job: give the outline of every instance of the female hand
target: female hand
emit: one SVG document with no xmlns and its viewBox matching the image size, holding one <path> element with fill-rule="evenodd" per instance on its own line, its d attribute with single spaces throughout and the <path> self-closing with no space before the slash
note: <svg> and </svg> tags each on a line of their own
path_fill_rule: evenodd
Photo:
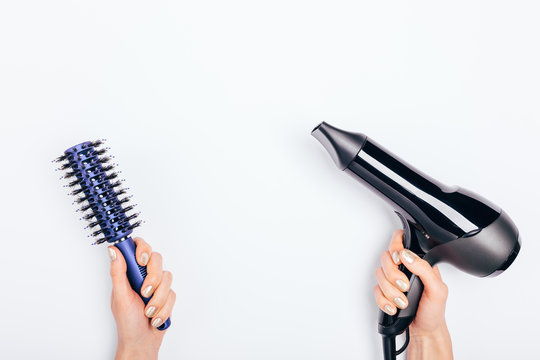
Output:
<svg viewBox="0 0 540 360">
<path fill-rule="evenodd" d="M 152 251 L 151 247 L 141 238 L 133 238 L 136 245 L 136 257 L 138 264 L 147 266 L 147 275 L 141 287 L 141 292 L 146 298 L 154 294 L 146 306 L 141 298 L 131 287 L 126 275 L 126 263 L 120 251 L 114 246 L 110 246 L 108 249 L 111 260 L 110 272 L 113 285 L 111 299 L 111 309 L 117 325 L 118 345 L 115 360 L 132 359 L 157 359 L 159 349 L 165 332 L 155 329 L 170 317 L 177 295 L 170 289 L 172 281 L 172 273 L 162 270 L 162 258 L 160 254 Z"/>
<path fill-rule="evenodd" d="M 377 284 L 374 289 L 375 297 L 379 308 L 388 314 L 393 315 L 397 312 L 397 308 L 403 309 L 408 306 L 407 299 L 404 293 L 409 289 L 409 282 L 405 274 L 399 270 L 398 265 L 402 264 L 414 274 L 418 276 L 424 284 L 424 288 L 415 319 L 409 327 L 410 341 L 407 351 L 408 360 L 425 359 L 437 359 L 442 360 L 453 359 L 451 339 L 445 321 L 445 309 L 448 292 L 448 288 L 442 280 L 441 275 L 437 266 L 432 267 L 425 261 L 412 252 L 403 248 L 403 230 L 398 230 L 394 232 L 388 251 L 381 255 L 381 266 L 376 271 Z"/>
</svg>

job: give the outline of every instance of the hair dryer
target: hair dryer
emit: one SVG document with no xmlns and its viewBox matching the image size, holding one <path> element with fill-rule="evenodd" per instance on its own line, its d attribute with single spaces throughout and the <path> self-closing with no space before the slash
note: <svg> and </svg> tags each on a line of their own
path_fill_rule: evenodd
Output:
<svg viewBox="0 0 540 360">
<path fill-rule="evenodd" d="M 414 252 L 432 265 L 441 262 L 447 262 L 466 272 L 479 277 L 496 276 L 508 268 L 517 256 L 521 246 L 521 241 L 517 227 L 502 209 L 475 193 L 457 186 L 447 186 L 426 175 L 363 134 L 344 131 L 323 122 L 312 131 L 312 135 L 324 146 L 337 166 L 373 190 L 389 203 L 403 223 L 404 231 L 403 241 L 405 247 Z M 410 286 L 407 296 L 409 306 L 392 316 L 380 311 L 378 331 L 383 336 L 383 352 L 386 359 L 394 359 L 406 348 L 408 341 L 408 327 L 414 319 L 423 290 L 423 283 L 400 264 L 400 269 L 406 273 L 410 280 Z M 407 340 L 400 350 L 396 352 L 395 337 L 407 330 Z"/>
</svg>

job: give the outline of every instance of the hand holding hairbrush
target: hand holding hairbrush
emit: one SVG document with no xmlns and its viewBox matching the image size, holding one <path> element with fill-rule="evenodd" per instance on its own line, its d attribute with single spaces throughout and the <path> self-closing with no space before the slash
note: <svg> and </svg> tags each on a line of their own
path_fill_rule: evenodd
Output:
<svg viewBox="0 0 540 360">
<path fill-rule="evenodd" d="M 136 205 L 129 205 L 130 197 L 126 195 L 126 190 L 121 187 L 122 181 L 117 179 L 119 174 L 113 171 L 114 165 L 110 164 L 111 158 L 104 155 L 108 149 L 102 147 L 103 141 L 81 143 L 69 148 L 56 161 L 62 164 L 59 169 L 67 171 L 63 178 L 69 179 L 70 195 L 76 196 L 75 202 L 81 205 L 82 219 L 89 221 L 88 228 L 92 229 L 91 236 L 97 238 L 93 244 L 100 244 L 106 242 L 118 248 L 124 257 L 127 267 L 126 274 L 132 289 L 138 294 L 146 305 L 153 296 L 145 297 L 141 292 L 141 287 L 147 275 L 147 268 L 138 264 L 136 258 L 136 247 L 131 235 L 134 229 L 140 225 L 141 221 L 135 221 L 139 213 L 131 213 Z M 171 323 L 169 318 L 157 329 L 162 330 L 167 329 Z"/>
</svg>

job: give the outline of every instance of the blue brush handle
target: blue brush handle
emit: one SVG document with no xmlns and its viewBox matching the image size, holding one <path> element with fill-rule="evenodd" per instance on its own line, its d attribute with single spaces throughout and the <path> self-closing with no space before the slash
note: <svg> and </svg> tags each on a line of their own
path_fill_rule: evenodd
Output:
<svg viewBox="0 0 540 360">
<path fill-rule="evenodd" d="M 127 265 L 127 269 L 126 273 L 132 289 L 137 292 L 142 299 L 146 306 L 152 296 L 146 298 L 141 295 L 141 289 L 143 282 L 147 275 L 146 266 L 140 266 L 136 260 L 136 247 L 134 241 L 129 237 L 125 240 L 120 242 L 115 245 L 121 252 L 123 255 Z M 172 324 L 169 317 L 162 325 L 157 328 L 159 330 L 165 330 Z"/>
</svg>

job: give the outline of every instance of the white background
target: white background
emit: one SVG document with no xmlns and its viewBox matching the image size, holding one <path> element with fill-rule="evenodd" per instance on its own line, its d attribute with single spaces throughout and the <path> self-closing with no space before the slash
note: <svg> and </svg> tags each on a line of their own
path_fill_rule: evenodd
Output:
<svg viewBox="0 0 540 360">
<path fill-rule="evenodd" d="M 371 293 L 379 255 L 400 223 L 389 207 L 371 192 L 338 170 L 309 131 L 321 121 L 364 133 L 440 181 L 474 190 L 507 210 L 521 231 L 524 247 L 512 267 L 498 278 L 478 279 L 442 264 L 443 277 L 451 289 L 446 311 L 456 359 L 528 359 L 537 355 L 540 317 L 537 262 L 540 246 L 538 239 L 540 83 L 539 6 L 536 1 L 265 1 L 4 1 L 0 6 L 0 119 L 2 256 L 0 352 L 1 359 L 112 359 L 116 342 L 115 327 L 109 308 L 110 281 L 105 246 L 93 248 L 50 161 L 72 144 L 106 137 L 147 224 L 136 231 L 164 255 L 165 267 L 175 273 L 174 288 L 179 294 L 172 325 L 162 346 L 161 359 L 381 359 L 380 340 L 376 330 L 377 308 Z"/>
</svg>

